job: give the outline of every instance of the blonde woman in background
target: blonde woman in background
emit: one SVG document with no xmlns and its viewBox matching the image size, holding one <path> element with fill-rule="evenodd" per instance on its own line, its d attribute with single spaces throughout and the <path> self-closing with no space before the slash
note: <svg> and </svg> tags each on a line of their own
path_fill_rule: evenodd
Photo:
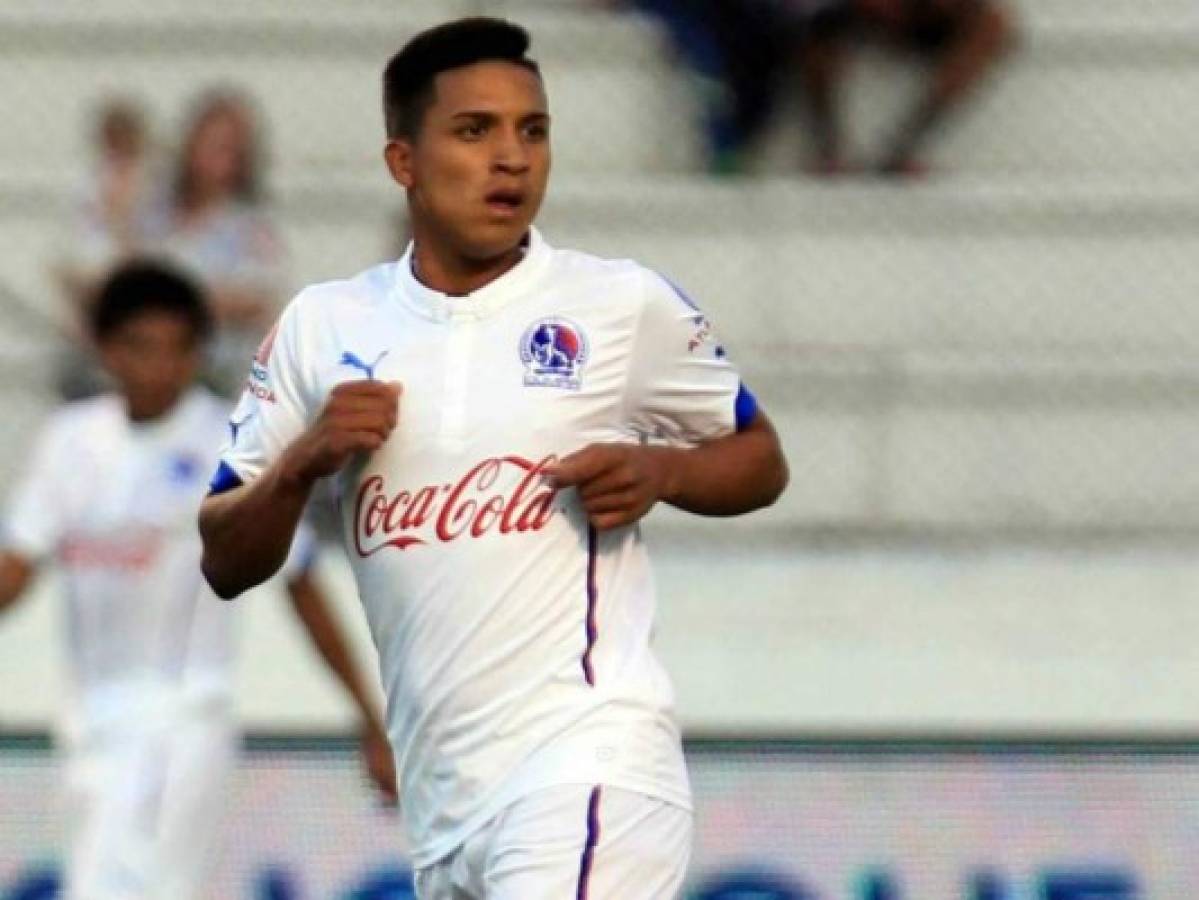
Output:
<svg viewBox="0 0 1199 900">
<path fill-rule="evenodd" d="M 147 247 L 178 264 L 205 285 L 217 325 L 204 379 L 221 393 L 231 397 L 240 391 L 244 369 L 274 317 L 287 288 L 285 252 L 274 223 L 264 204 L 262 181 L 263 156 L 261 131 L 252 102 L 246 95 L 231 89 L 208 90 L 195 101 L 186 122 L 171 180 L 148 216 Z"/>
</svg>

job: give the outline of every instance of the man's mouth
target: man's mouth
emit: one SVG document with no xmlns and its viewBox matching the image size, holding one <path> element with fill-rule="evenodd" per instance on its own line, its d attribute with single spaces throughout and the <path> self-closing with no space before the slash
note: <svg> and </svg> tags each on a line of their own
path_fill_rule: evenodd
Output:
<svg viewBox="0 0 1199 900">
<path fill-rule="evenodd" d="M 524 203 L 524 196 L 522 191 L 515 189 L 497 189 L 486 193 L 485 198 L 486 205 L 494 212 L 507 215 L 516 213 Z"/>
</svg>

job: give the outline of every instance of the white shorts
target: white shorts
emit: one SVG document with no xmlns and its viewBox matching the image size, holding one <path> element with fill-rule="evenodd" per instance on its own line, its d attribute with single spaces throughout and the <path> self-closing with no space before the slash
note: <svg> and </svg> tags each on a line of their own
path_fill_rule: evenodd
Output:
<svg viewBox="0 0 1199 900">
<path fill-rule="evenodd" d="M 681 891 L 691 850 L 692 813 L 658 798 L 607 786 L 561 785 L 539 791 L 511 804 L 448 856 L 416 872 L 416 889 L 418 900 L 673 900 Z"/>
<path fill-rule="evenodd" d="M 201 895 L 212 859 L 227 785 L 236 759 L 236 733 L 229 715 L 210 711 L 203 714 L 175 717 L 170 728 L 106 729 L 105 734 L 83 734 L 68 747 L 66 774 L 69 843 L 64 894 L 65 900 L 190 900 Z"/>
</svg>

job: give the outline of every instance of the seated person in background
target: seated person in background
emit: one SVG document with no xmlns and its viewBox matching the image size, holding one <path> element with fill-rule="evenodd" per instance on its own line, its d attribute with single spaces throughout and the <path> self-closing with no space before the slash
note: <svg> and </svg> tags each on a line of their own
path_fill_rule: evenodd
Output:
<svg viewBox="0 0 1199 900">
<path fill-rule="evenodd" d="M 253 107 L 248 97 L 230 90 L 213 90 L 202 94 L 193 106 L 178 153 L 173 179 L 149 215 L 145 246 L 175 262 L 204 285 L 217 324 L 204 380 L 225 396 L 234 397 L 241 389 L 245 368 L 261 338 L 277 314 L 286 289 L 285 254 L 277 229 L 263 202 L 261 137 Z"/>
<path fill-rule="evenodd" d="M 106 386 L 90 352 L 80 353 L 80 348 L 90 349 L 87 321 L 88 310 L 97 288 L 116 264 L 139 249 L 143 238 L 147 202 L 151 193 L 153 169 L 144 110 L 135 102 L 121 97 L 106 101 L 97 112 L 93 129 L 94 167 L 74 199 L 72 219 L 64 231 L 64 244 L 53 271 L 68 304 L 62 323 L 69 345 L 61 363 L 58 378 L 60 391 L 68 400 L 97 393 Z"/>
<path fill-rule="evenodd" d="M 906 175 L 923 173 L 920 155 L 928 138 L 946 116 L 995 64 L 1012 44 L 1014 32 L 1011 16 L 999 0 L 786 0 L 807 19 L 801 63 L 807 96 L 812 111 L 818 170 L 831 175 L 850 168 L 844 154 L 837 90 L 845 67 L 846 45 L 854 34 L 880 39 L 887 45 L 924 56 L 932 65 L 928 86 L 917 106 L 904 116 L 873 167 L 884 174 Z"/>
<path fill-rule="evenodd" d="M 220 602 L 204 585 L 200 570 L 201 543 L 194 520 L 221 445 L 230 427 L 226 403 L 192 384 L 210 319 L 202 294 L 191 283 L 159 265 L 131 263 L 118 269 L 98 292 L 91 310 L 94 339 L 118 392 L 68 404 L 51 416 L 28 458 L 25 475 L 17 484 L 0 549 L 0 613 L 19 598 L 42 562 L 52 560 L 61 570 L 67 609 L 71 690 L 64 732 L 70 837 L 65 896 L 74 900 L 101 897 L 189 900 L 203 896 L 227 784 L 234 769 L 232 606 Z M 363 749 L 371 776 L 389 799 L 395 796 L 394 764 L 377 710 L 320 589 L 307 571 L 311 556 L 299 535 L 284 570 L 296 612 L 328 665 L 349 693 L 362 718 Z"/>
<path fill-rule="evenodd" d="M 71 229 L 70 250 L 58 267 L 59 278 L 70 295 L 84 305 L 115 263 L 138 248 L 143 216 L 150 186 L 147 128 L 143 111 L 135 102 L 119 97 L 105 103 L 98 111 L 94 128 L 94 170 L 74 201 L 75 220 Z"/>
<path fill-rule="evenodd" d="M 747 153 L 763 133 L 775 109 L 785 67 L 791 54 L 792 42 L 780 0 L 625 0 L 624 5 L 652 16 L 662 24 L 680 58 L 696 75 L 700 87 L 706 160 L 709 170 L 715 174 L 734 174 L 745 170 Z M 601 5 L 619 7 L 621 0 L 600 0 Z"/>
</svg>

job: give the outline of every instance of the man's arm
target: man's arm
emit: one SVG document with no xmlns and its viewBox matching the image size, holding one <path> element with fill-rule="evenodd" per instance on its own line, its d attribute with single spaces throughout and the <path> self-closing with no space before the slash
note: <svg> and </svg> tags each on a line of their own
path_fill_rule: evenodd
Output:
<svg viewBox="0 0 1199 900">
<path fill-rule="evenodd" d="M 27 558 L 11 551 L 0 551 L 0 613 L 4 612 L 20 598 L 36 571 L 34 564 Z"/>
<path fill-rule="evenodd" d="M 357 454 L 377 451 L 394 429 L 398 420 L 399 384 L 357 380 L 338 385 L 329 396 L 317 419 L 260 475 L 251 482 L 205 498 L 200 511 L 200 530 L 204 546 L 202 569 L 207 580 L 219 597 L 229 599 L 273 576 L 285 560 L 303 509 L 316 481 L 341 469 Z"/>
<path fill-rule="evenodd" d="M 564 458 L 548 472 L 560 487 L 575 486 L 593 526 L 601 530 L 632 524 L 645 515 L 658 500 L 687 511 L 708 516 L 733 516 L 773 504 L 786 486 L 789 475 L 777 435 L 765 414 L 759 410 L 748 426 L 739 432 L 705 442 L 691 449 L 624 444 L 592 444 Z"/>
<path fill-rule="evenodd" d="M 305 572 L 288 581 L 287 585 L 293 608 L 323 660 L 351 698 L 361 715 L 360 743 L 362 756 L 368 773 L 388 805 L 395 805 L 398 797 L 394 760 L 382 721 L 372 696 L 367 689 L 341 629 L 330 607 L 326 595 L 309 573 Z"/>
<path fill-rule="evenodd" d="M 285 455 L 250 483 L 205 498 L 200 508 L 199 527 L 203 542 L 202 571 L 213 590 L 223 599 L 230 599 L 270 578 L 284 562 L 314 482 L 301 476 Z"/>
</svg>

